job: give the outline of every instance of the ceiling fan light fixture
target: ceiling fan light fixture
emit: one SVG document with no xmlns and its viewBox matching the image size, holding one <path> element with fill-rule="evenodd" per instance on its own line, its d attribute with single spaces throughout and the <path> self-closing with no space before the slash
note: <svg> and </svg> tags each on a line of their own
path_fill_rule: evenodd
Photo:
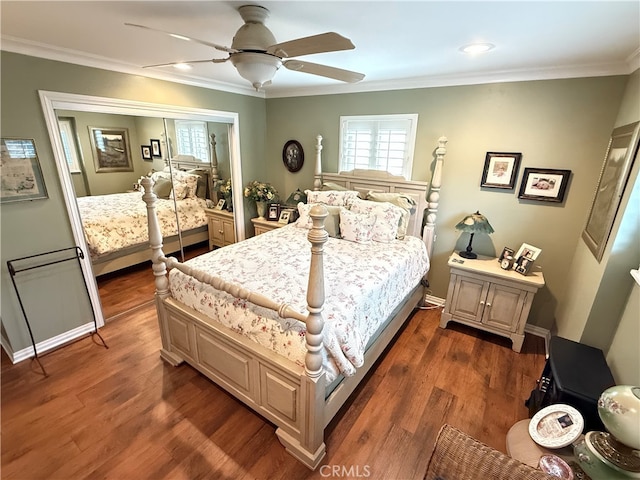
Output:
<svg viewBox="0 0 640 480">
<path fill-rule="evenodd" d="M 237 70 L 241 77 L 250 82 L 256 91 L 272 80 L 282 63 L 278 57 L 260 53 L 243 52 L 230 55 L 230 60 Z"/>
<path fill-rule="evenodd" d="M 460 51 L 466 54 L 474 55 L 476 54 L 485 53 L 495 48 L 495 45 L 488 43 L 475 43 L 460 47 Z"/>
</svg>

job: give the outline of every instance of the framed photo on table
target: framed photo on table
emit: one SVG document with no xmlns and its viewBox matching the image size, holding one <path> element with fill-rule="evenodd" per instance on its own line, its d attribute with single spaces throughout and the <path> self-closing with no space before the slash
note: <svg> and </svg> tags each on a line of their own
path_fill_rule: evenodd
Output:
<svg viewBox="0 0 640 480">
<path fill-rule="evenodd" d="M 43 176 L 33 139 L 9 138 L 1 138 L 0 143 L 0 203 L 5 203 L 48 198 Z"/>
<path fill-rule="evenodd" d="M 525 168 L 518 196 L 521 199 L 561 203 L 563 202 L 565 194 L 571 173 L 571 170 L 548 169 L 534 168 Z"/>
<path fill-rule="evenodd" d="M 522 153 L 511 153 L 487 152 L 485 159 L 484 167 L 481 182 L 481 187 L 505 189 L 514 189 L 519 167 L 522 157 Z"/>
<path fill-rule="evenodd" d="M 280 204 L 271 204 L 269 207 L 268 213 L 267 220 L 272 221 L 277 221 L 279 220 L 280 212 Z"/>
<path fill-rule="evenodd" d="M 582 233 L 582 237 L 586 244 L 597 260 L 601 261 L 631 169 L 639 145 L 640 129 L 640 121 L 614 129 L 610 138 L 596 191 L 586 225 Z"/>
<path fill-rule="evenodd" d="M 283 224 L 287 224 L 290 222 L 291 218 L 291 213 L 293 213 L 289 210 L 283 210 L 280 214 L 279 218 L 278 223 Z"/>
</svg>

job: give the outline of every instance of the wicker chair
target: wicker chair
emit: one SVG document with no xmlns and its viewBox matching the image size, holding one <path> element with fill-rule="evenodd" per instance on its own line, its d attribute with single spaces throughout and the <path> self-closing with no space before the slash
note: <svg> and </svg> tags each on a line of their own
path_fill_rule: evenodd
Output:
<svg viewBox="0 0 640 480">
<path fill-rule="evenodd" d="M 558 480 L 557 477 L 552 477 L 479 442 L 466 434 L 446 424 L 441 428 L 436 440 L 435 447 L 428 464 L 425 480 L 549 480 Z"/>
</svg>

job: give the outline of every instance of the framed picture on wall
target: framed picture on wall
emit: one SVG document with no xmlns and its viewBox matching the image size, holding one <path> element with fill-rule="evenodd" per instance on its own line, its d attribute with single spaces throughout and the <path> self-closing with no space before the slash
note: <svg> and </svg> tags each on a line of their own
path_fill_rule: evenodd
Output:
<svg viewBox="0 0 640 480">
<path fill-rule="evenodd" d="M 519 167 L 522 157 L 522 153 L 511 153 L 487 152 L 485 159 L 484 167 L 481 182 L 481 187 L 507 189 L 514 189 Z"/>
<path fill-rule="evenodd" d="M 161 157 L 161 149 L 160 140 L 158 139 L 151 139 L 150 142 L 151 149 L 151 153 L 154 158 L 158 158 Z"/>
<path fill-rule="evenodd" d="M 569 170 L 530 168 L 525 168 L 518 196 L 518 198 L 522 199 L 561 203 L 564 199 L 564 197 L 571 173 Z"/>
<path fill-rule="evenodd" d="M 640 128 L 640 121 L 614 129 L 608 144 L 604 162 L 587 222 L 582 234 L 582 238 L 597 260 L 601 261 L 615 218 L 639 144 Z"/>
<path fill-rule="evenodd" d="M 113 172 L 124 172 L 133 171 L 133 166 L 128 133 L 128 129 L 124 128 L 113 128 L 89 127 L 91 145 L 94 158 L 95 168 L 97 173 Z"/>
<path fill-rule="evenodd" d="M 143 160 L 151 161 L 152 159 L 152 147 L 149 145 L 142 145 L 141 148 L 141 153 Z"/>
<path fill-rule="evenodd" d="M 48 198 L 43 176 L 33 139 L 3 138 L 0 141 L 0 203 L 5 203 L 29 200 L 44 199 Z"/>
</svg>

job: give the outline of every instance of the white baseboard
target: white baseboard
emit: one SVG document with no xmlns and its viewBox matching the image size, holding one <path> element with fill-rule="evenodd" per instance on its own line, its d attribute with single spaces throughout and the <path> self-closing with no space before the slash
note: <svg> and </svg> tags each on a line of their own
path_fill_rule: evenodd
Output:
<svg viewBox="0 0 640 480">
<path fill-rule="evenodd" d="M 425 294 L 424 301 L 424 303 L 438 307 L 443 307 L 445 303 L 445 299 L 427 294 Z"/>
<path fill-rule="evenodd" d="M 77 339 L 95 331 L 95 326 L 93 322 L 90 322 L 52 338 L 48 339 L 36 344 L 36 348 L 39 355 L 57 348 L 69 343 Z M 32 345 L 14 353 L 3 337 L 2 346 L 14 365 L 15 364 L 35 356 Z"/>
<path fill-rule="evenodd" d="M 549 356 L 549 343 L 551 336 L 551 332 L 547 329 L 534 325 L 527 324 L 525 327 L 525 332 L 537 336 L 544 338 L 545 344 L 545 357 L 548 358 Z"/>
</svg>

